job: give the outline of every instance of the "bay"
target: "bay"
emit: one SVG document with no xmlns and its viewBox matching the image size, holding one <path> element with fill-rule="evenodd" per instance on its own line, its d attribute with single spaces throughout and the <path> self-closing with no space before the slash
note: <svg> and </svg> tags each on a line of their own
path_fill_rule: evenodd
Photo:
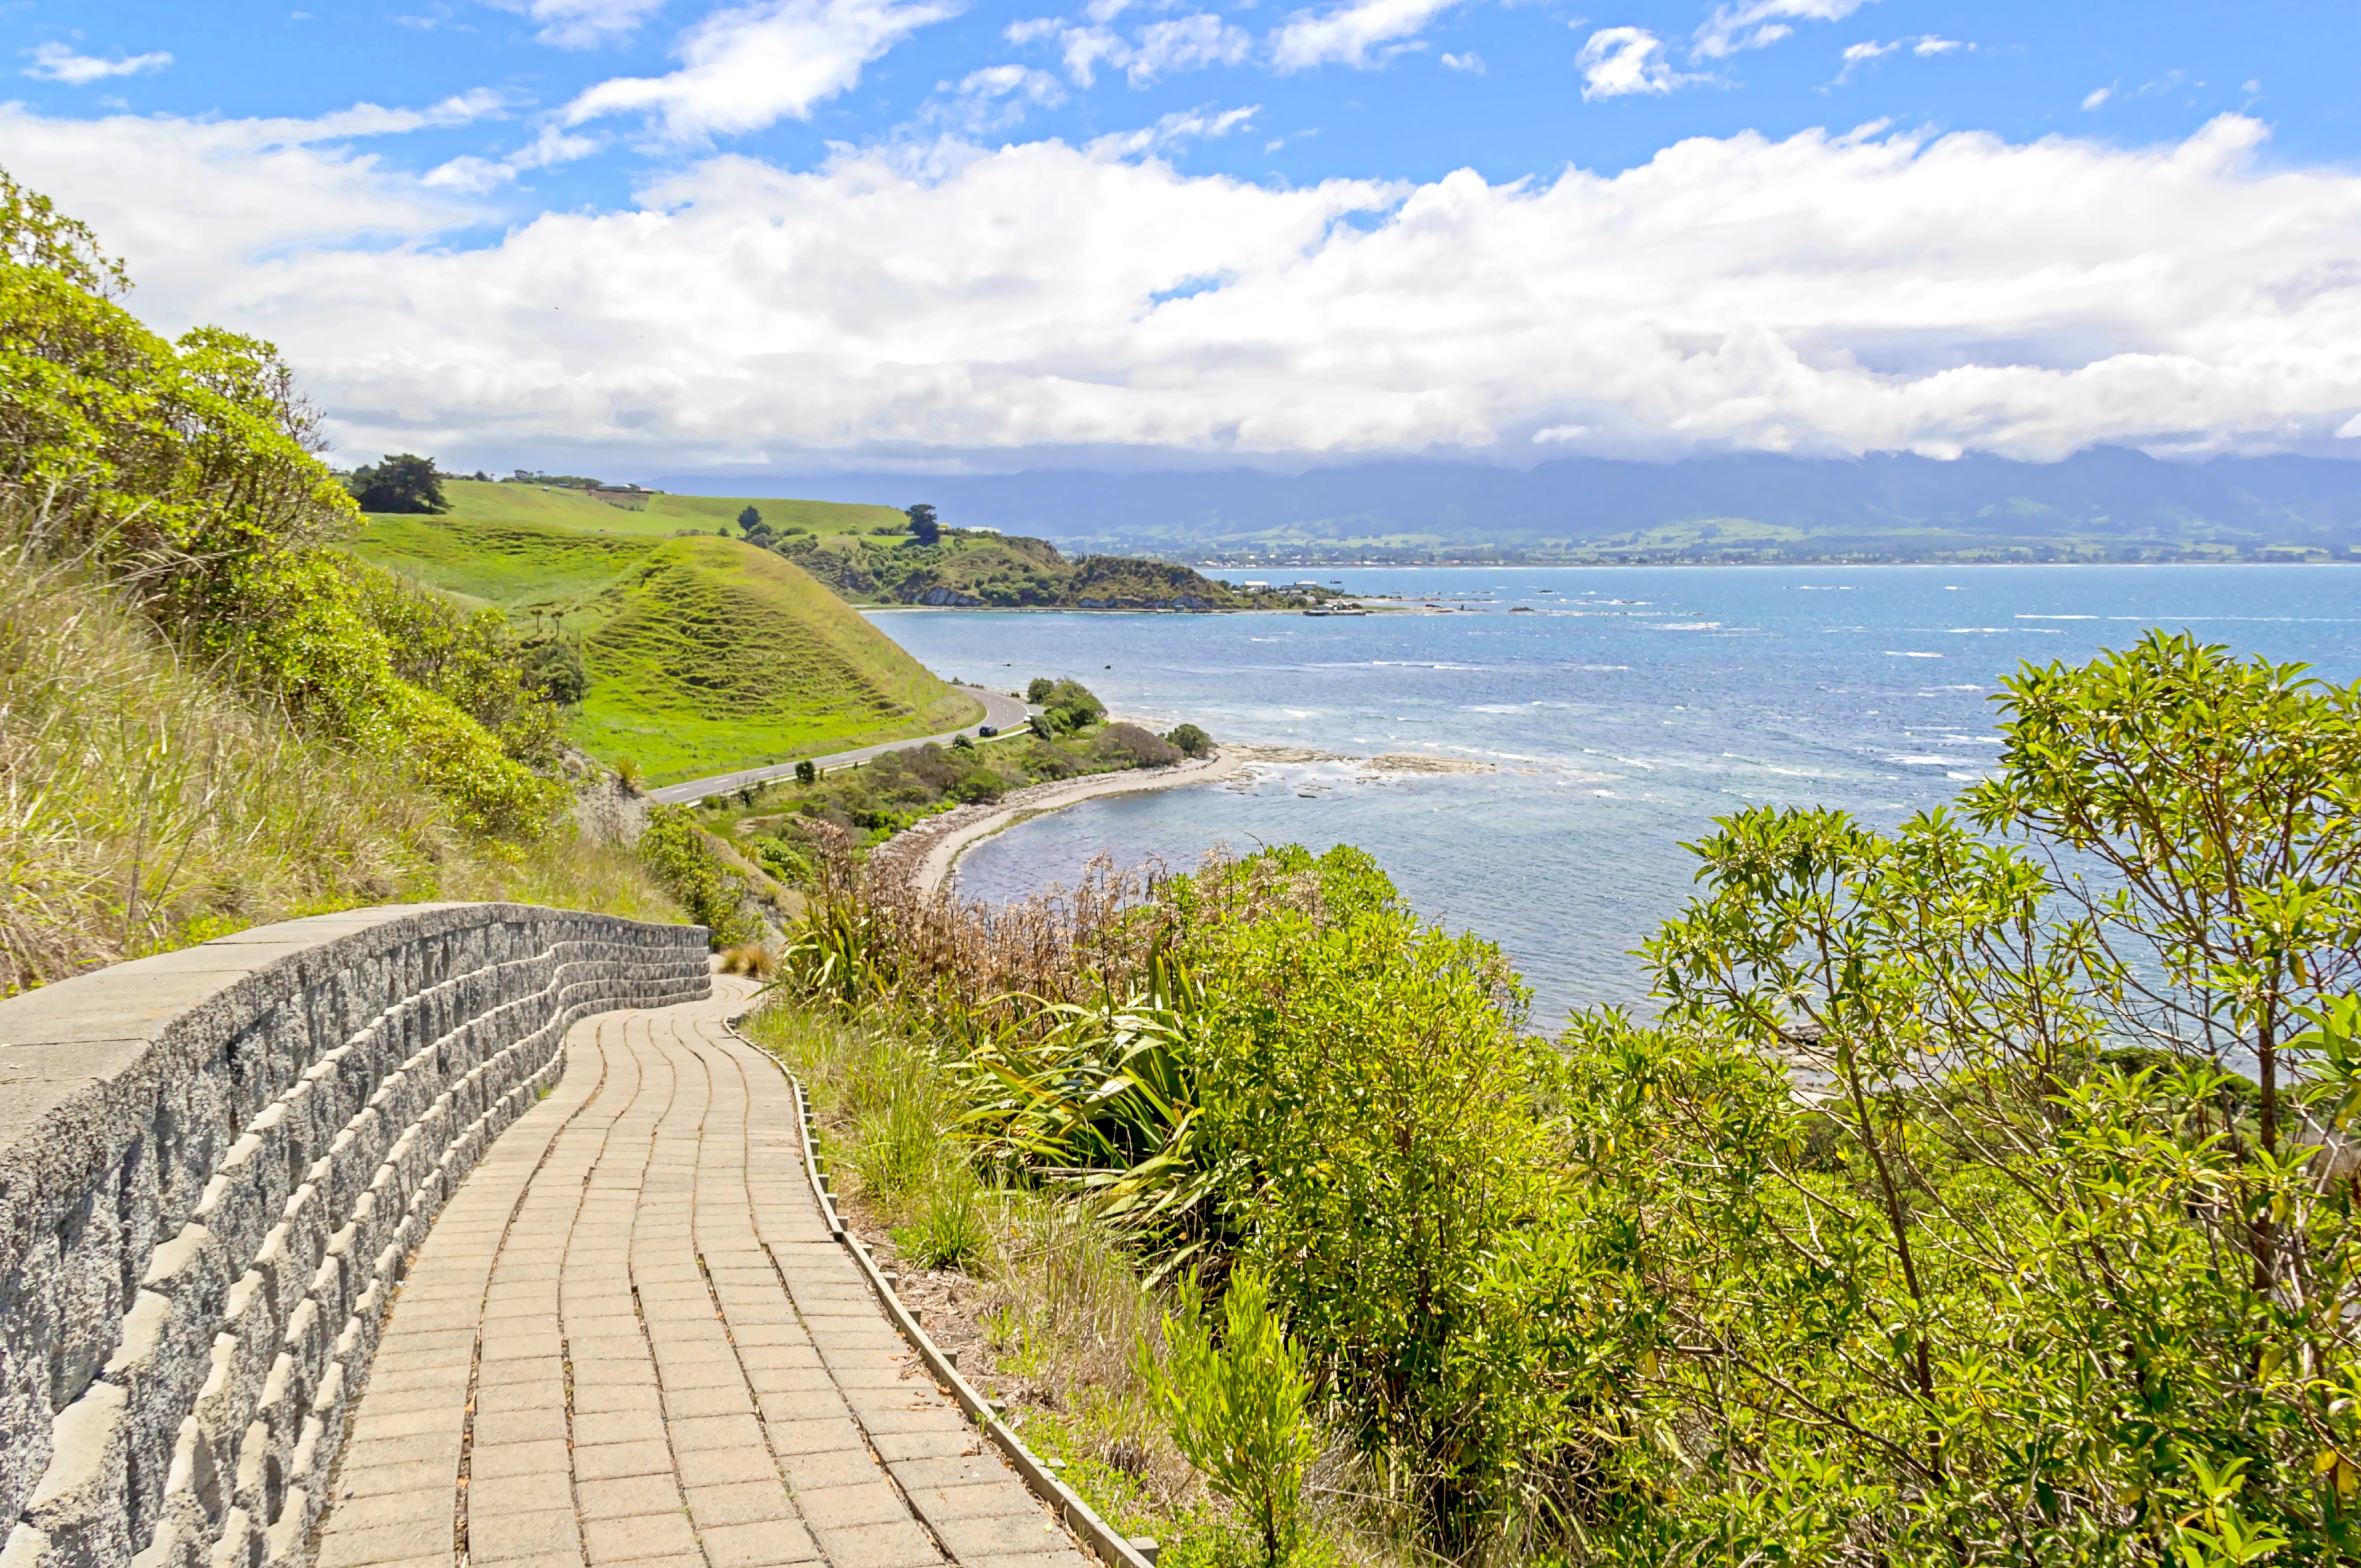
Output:
<svg viewBox="0 0 2361 1568">
<path fill-rule="evenodd" d="M 1008 690 L 1038 674 L 1082 679 L 1121 714 L 1162 729 L 1187 719 L 1225 740 L 1322 753 L 1322 759 L 1263 765 L 1224 784 L 1092 801 L 1017 825 L 961 859 L 958 884 L 965 894 L 1001 902 L 1074 881 L 1093 855 L 1185 867 L 1212 846 L 1353 843 L 1373 853 L 1423 915 L 1499 941 L 1535 991 L 1534 1022 L 1551 1027 L 1579 1006 L 1642 1001 L 1647 985 L 1631 949 L 1691 894 L 1694 861 L 1679 846 L 1745 804 L 1831 805 L 1883 828 L 1945 802 L 1993 764 L 1997 680 L 2022 662 L 2081 661 L 2158 626 L 2280 661 L 2305 661 L 2341 684 L 2361 678 L 2361 573 L 2333 566 L 2040 566 L 1329 569 L 1316 579 L 1349 591 L 1431 600 L 1438 612 L 1345 617 L 963 611 L 877 611 L 876 623 L 939 674 Z M 1345 761 L 1406 753 L 1485 766 L 1485 772 L 1417 774 Z"/>
</svg>

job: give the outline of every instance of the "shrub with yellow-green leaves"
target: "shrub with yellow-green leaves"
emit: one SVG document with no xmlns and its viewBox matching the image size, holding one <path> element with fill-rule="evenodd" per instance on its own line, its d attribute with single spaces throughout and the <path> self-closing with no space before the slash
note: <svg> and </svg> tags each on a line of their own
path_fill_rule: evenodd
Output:
<svg viewBox="0 0 2361 1568">
<path fill-rule="evenodd" d="M 555 723 L 538 715 L 491 627 L 433 606 L 350 562 L 332 546 L 358 520 L 350 499 L 318 458 L 317 420 L 269 343 L 210 327 L 166 341 L 115 302 L 128 282 L 84 228 L 0 173 L 0 497 L 20 549 L 31 559 L 81 561 L 113 583 L 184 651 L 289 712 L 308 729 L 388 760 L 445 799 L 458 825 L 475 834 L 529 840 L 544 831 L 563 798 L 563 788 L 528 765 L 550 757 Z"/>
</svg>

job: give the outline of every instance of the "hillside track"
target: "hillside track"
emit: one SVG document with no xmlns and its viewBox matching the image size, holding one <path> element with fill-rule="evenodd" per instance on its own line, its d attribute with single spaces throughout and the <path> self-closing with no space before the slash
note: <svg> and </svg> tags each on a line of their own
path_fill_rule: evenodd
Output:
<svg viewBox="0 0 2361 1568">
<path fill-rule="evenodd" d="M 710 1000 L 587 1019 L 569 1035 L 565 1076 L 489 1152 L 445 1210 L 412 1262 L 372 1365 L 318 1541 L 318 1567 L 742 1568 L 815 1563 L 838 1568 L 1088 1568 L 1089 1560 L 927 1373 L 829 1227 L 807 1179 L 796 1092 L 775 1065 L 726 1029 L 753 992 L 750 981 L 717 975 Z"/>
<path fill-rule="evenodd" d="M 890 751 L 911 749 L 928 744 L 947 744 L 959 735 L 975 736 L 979 729 L 987 725 L 1004 732 L 1025 724 L 1031 710 L 1018 698 L 985 688 L 960 685 L 953 689 L 981 699 L 987 711 L 978 724 L 937 735 L 890 742 L 806 759 L 822 772 L 866 762 Z M 650 790 L 648 797 L 661 804 L 689 804 L 751 784 L 760 784 L 792 775 L 800 763 L 792 762 L 720 774 Z"/>
</svg>

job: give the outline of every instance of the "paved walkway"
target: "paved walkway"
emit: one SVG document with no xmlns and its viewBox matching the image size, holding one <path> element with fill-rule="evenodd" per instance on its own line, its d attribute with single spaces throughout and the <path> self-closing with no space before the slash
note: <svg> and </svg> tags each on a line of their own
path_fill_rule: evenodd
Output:
<svg viewBox="0 0 2361 1568">
<path fill-rule="evenodd" d="M 973 737 L 986 724 L 1005 732 L 1024 727 L 1031 710 L 1022 699 L 985 688 L 961 685 L 957 689 L 980 698 L 986 709 L 983 718 L 963 729 L 935 735 L 889 742 L 806 759 L 822 773 L 872 760 L 886 752 L 932 744 L 947 744 L 959 734 Z M 689 804 L 746 785 L 763 784 L 792 775 L 801 762 L 788 762 L 725 773 L 649 790 L 649 797 L 663 804 Z"/>
<path fill-rule="evenodd" d="M 319 1568 L 500 1563 L 533 1568 L 622 1563 L 713 1568 L 822 1563 L 840 1568 L 1086 1568 L 1087 1558 L 925 1373 L 825 1224 L 807 1182 L 792 1090 L 775 1068 L 723 1029 L 752 987 L 717 975 L 712 1001 L 587 1019 L 569 1036 L 567 1069 L 556 1089 L 495 1144 L 445 1210 L 407 1277 L 366 1385 L 320 1540 Z"/>
</svg>

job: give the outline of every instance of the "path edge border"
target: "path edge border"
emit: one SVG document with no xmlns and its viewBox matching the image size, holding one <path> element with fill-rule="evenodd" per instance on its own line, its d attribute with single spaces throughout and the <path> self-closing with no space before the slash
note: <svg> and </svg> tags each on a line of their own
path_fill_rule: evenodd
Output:
<svg viewBox="0 0 2361 1568">
<path fill-rule="evenodd" d="M 830 1232 L 855 1260 L 897 1330 L 913 1347 L 939 1383 L 949 1387 L 962 1409 L 1008 1461 L 1036 1495 L 1054 1507 L 1066 1524 L 1108 1568 L 1157 1568 L 1154 1561 L 1115 1529 L 1035 1455 L 983 1395 L 968 1383 L 931 1340 L 886 1280 L 864 1245 L 843 1224 L 826 1185 L 816 1155 L 812 1112 L 807 1091 L 779 1056 L 750 1040 L 738 1027 L 744 1013 L 723 1021 L 731 1036 L 772 1063 L 785 1079 L 796 1098 L 807 1179 Z"/>
</svg>

